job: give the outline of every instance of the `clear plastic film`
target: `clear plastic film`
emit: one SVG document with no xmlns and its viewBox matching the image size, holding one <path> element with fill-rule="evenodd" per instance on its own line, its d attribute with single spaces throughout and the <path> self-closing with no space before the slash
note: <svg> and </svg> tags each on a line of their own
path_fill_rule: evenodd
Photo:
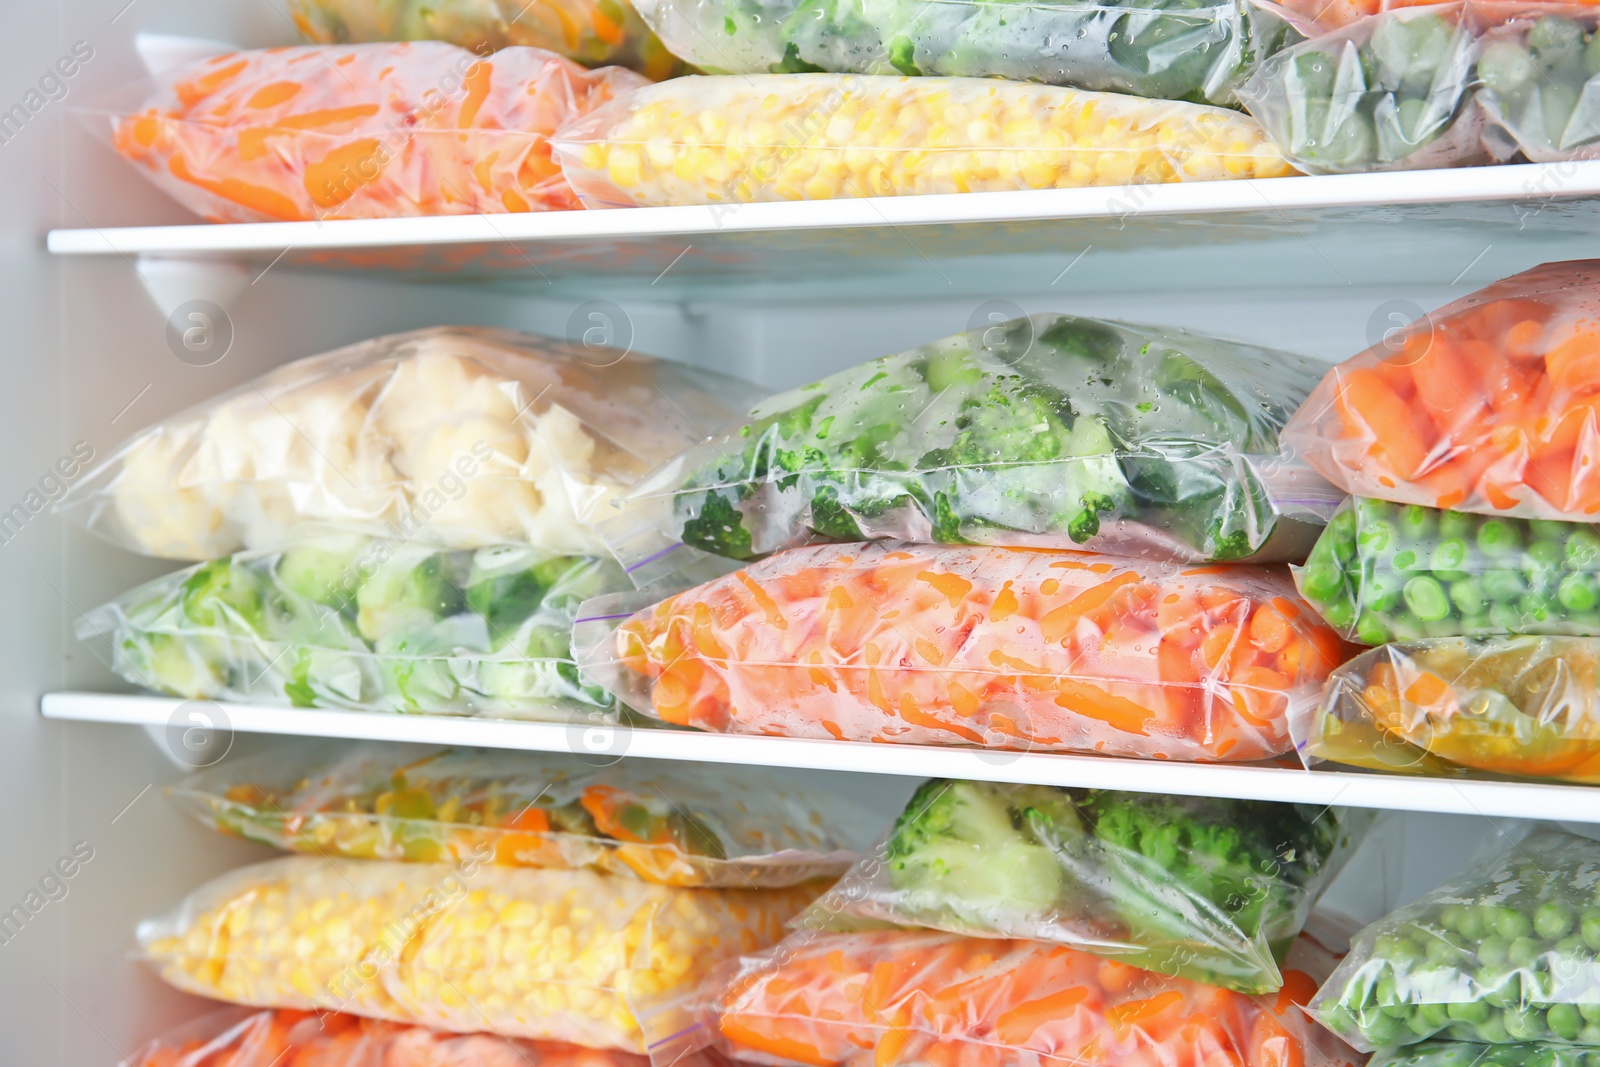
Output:
<svg viewBox="0 0 1600 1067">
<path fill-rule="evenodd" d="M 200 772 L 168 789 L 169 795 L 208 826 L 275 847 L 322 856 L 449 863 L 486 853 L 498 865 L 576 869 L 585 867 L 667 885 L 773 889 L 840 875 L 868 844 L 875 815 L 830 793 L 787 786 L 767 772 L 733 765 L 692 773 L 666 762 L 625 760 L 599 768 L 567 755 L 369 743 L 290 746 Z"/>
<path fill-rule="evenodd" d="M 1600 531 L 1589 524 L 1488 516 L 1354 497 L 1334 516 L 1295 577 L 1301 592 L 1340 633 L 1368 646 L 1429 637 L 1484 636 L 1511 633 L 1600 637 Z"/>
<path fill-rule="evenodd" d="M 294 856 L 231 871 L 200 888 L 168 916 L 139 925 L 141 953 L 167 982 L 186 992 L 253 1006 L 337 1011 L 458 1032 L 490 1031 L 505 1037 L 560 1041 L 643 1053 L 646 1039 L 634 1011 L 651 1002 L 689 993 L 718 962 L 777 942 L 787 921 L 811 899 L 807 889 L 723 890 L 674 888 L 595 872 L 494 866 L 474 857 L 453 865 L 347 860 Z"/>
<path fill-rule="evenodd" d="M 1237 112 L 1203 105 L 979 78 L 907 78 L 869 75 L 804 73 L 682 78 L 637 90 L 562 128 L 552 142 L 570 185 L 587 207 L 669 206 L 975 192 L 1280 176 L 1294 173 L 1255 121 Z"/>
<path fill-rule="evenodd" d="M 115 149 L 173 198 L 213 222 L 248 222 L 506 213 L 579 207 L 550 152 L 549 137 L 558 127 L 647 80 L 620 67 L 591 72 L 555 54 L 532 48 L 508 48 L 486 58 L 439 40 L 418 42 L 295 47 L 223 53 L 126 88 L 83 112 L 108 135 Z"/>
<path fill-rule="evenodd" d="M 601 527 L 614 552 L 629 568 L 680 543 L 721 556 L 747 560 L 808 542 L 887 539 L 1094 550 L 1188 561 L 1301 559 L 1343 495 L 1304 464 L 1280 455 L 1278 432 L 1321 377 L 1322 366 L 1289 353 L 1167 329 L 1044 313 L 965 333 L 869 362 L 758 403 L 745 422 L 694 446 L 635 484 L 626 515 Z M 635 532 L 642 523 L 654 523 L 654 538 Z"/>
<path fill-rule="evenodd" d="M 998 5 L 969 0 L 920 5 L 899 0 L 862 0 L 836 5 L 811 6 L 799 0 L 640 0 L 640 12 L 674 52 L 711 74 L 745 74 L 817 71 L 879 75 L 993 76 L 1148 97 L 1237 106 L 1234 88 L 1291 36 L 1284 18 L 1251 0 L 1144 0 L 1120 6 L 1074 0 Z"/>
<path fill-rule="evenodd" d="M 878 853 L 866 857 L 819 901 L 810 917 L 831 929 L 859 918 L 978 936 L 1049 941 L 1152 971 L 1250 993 L 1276 992 L 1285 982 L 1278 963 L 1289 953 L 1322 889 L 1335 877 L 1372 822 L 1371 814 L 1338 808 L 935 779 L 917 790 Z"/>
<path fill-rule="evenodd" d="M 1316 701 L 1328 672 L 1345 657 L 1342 643 L 1294 593 L 1287 576 L 1276 570 L 1233 565 L 1198 568 L 1070 552 L 876 543 L 796 548 L 646 608 L 620 622 L 604 601 L 584 605 L 574 640 L 586 673 L 633 707 L 670 723 L 713 731 L 1198 760 L 1258 761 L 1290 751 L 1289 715 L 1296 704 Z"/>
<path fill-rule="evenodd" d="M 1353 494 L 1435 507 L 1539 519 L 1589 520 L 1600 513 L 1600 330 L 1600 260 L 1546 264 L 1502 280 L 1420 318 L 1410 326 L 1332 369 L 1282 433 L 1286 443 L 1330 480 Z"/>
<path fill-rule="evenodd" d="M 1596 34 L 1600 13 L 1592 6 L 1523 5 L 1518 15 L 1484 32 L 1478 64 L 1476 102 L 1486 116 L 1488 144 L 1497 155 L 1505 158 L 1518 153 L 1535 162 L 1553 162 L 1600 157 L 1600 41 Z"/>
<path fill-rule="evenodd" d="M 523 547 L 446 552 L 402 543 L 354 538 L 308 542 L 278 553 L 244 553 L 174 572 L 131 591 L 81 617 L 75 631 L 121 676 L 136 685 L 182 697 L 294 706 L 570 721 L 612 721 L 612 701 L 606 692 L 581 680 L 571 651 L 572 623 L 583 599 L 632 585 L 613 560 L 582 556 L 553 556 Z"/>
<path fill-rule="evenodd" d="M 136 433 L 64 496 L 60 510 L 111 542 L 147 555 L 205 561 L 244 549 L 274 549 L 320 535 L 351 533 L 445 548 L 530 545 L 555 553 L 604 554 L 605 545 L 592 524 L 614 514 L 628 488 L 662 460 L 736 418 L 763 393 L 748 383 L 621 350 L 585 348 L 527 334 L 459 327 L 442 327 L 382 337 L 294 362 Z"/>
<path fill-rule="evenodd" d="M 1510 841 L 1460 875 L 1363 931 L 1350 953 L 1309 1006 L 1320 1021 L 1354 1045 L 1365 1050 L 1417 1043 L 1435 1037 L 1489 1044 L 1534 1043 L 1542 1047 L 1600 1045 L 1600 842 L 1547 828 Z"/>
<path fill-rule="evenodd" d="M 1540 1043 L 1529 1043 L 1489 1045 L 1472 1042 L 1428 1041 L 1419 1044 L 1377 1051 L 1368 1063 L 1368 1067 L 1600 1067 L 1600 1049 L 1586 1049 L 1574 1047 L 1554 1047 Z"/>
</svg>

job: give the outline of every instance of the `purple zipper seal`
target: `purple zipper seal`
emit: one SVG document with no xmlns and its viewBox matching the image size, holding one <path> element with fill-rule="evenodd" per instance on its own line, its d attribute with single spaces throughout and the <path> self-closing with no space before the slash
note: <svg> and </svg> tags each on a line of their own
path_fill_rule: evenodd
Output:
<svg viewBox="0 0 1600 1067">
<path fill-rule="evenodd" d="M 681 543 L 675 543 L 623 569 L 626 573 L 631 573 L 636 570 L 660 559 L 679 548 L 683 547 Z"/>
</svg>

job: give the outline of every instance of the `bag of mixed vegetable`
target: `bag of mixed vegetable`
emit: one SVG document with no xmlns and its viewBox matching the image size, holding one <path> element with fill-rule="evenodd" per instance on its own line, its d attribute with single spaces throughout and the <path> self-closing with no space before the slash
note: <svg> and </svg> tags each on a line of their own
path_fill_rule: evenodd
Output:
<svg viewBox="0 0 1600 1067">
<path fill-rule="evenodd" d="M 1250 993 L 1274 992 L 1284 984 L 1280 966 L 1321 892 L 1337 874 L 1373 821 L 1370 813 L 1336 808 L 1072 789 L 936 780 L 924 784 L 908 803 L 882 849 L 858 863 L 816 906 L 807 921 L 832 929 L 846 929 L 858 919 L 928 927 L 969 935 L 1051 941 L 1147 970 Z"/>
<path fill-rule="evenodd" d="M 1279 456 L 1278 432 L 1321 375 L 1322 366 L 1292 354 L 1166 329 L 1050 314 L 966 333 L 867 363 L 759 403 L 746 424 L 695 446 L 637 484 L 629 499 L 630 521 L 607 523 L 601 531 L 626 566 L 656 557 L 651 567 L 670 568 L 670 558 L 658 555 L 676 543 L 739 560 L 806 543 L 887 538 L 924 542 L 1085 549 L 1192 561 L 1279 560 L 1301 557 L 1340 496 L 1303 465 Z M 639 530 L 639 520 L 653 518 L 659 537 Z"/>
</svg>

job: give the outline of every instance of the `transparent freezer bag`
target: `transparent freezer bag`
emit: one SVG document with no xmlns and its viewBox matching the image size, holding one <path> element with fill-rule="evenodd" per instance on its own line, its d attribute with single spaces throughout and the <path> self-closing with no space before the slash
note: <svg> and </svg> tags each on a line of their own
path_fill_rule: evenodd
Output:
<svg viewBox="0 0 1600 1067">
<path fill-rule="evenodd" d="M 1490 638 L 1439 638 L 1394 644 L 1373 650 L 1340 667 L 1330 679 L 1321 707 L 1314 714 L 1299 748 L 1310 762 L 1329 761 L 1377 770 L 1433 776 L 1512 776 L 1600 785 L 1600 641 L 1584 638 L 1506 636 Z"/>
<path fill-rule="evenodd" d="M 1274 177 L 1293 173 L 1253 119 L 1235 112 L 1209 106 L 980 78 L 906 78 L 868 75 L 806 73 L 682 78 L 637 90 L 562 128 L 553 140 L 554 152 L 575 192 L 588 208 L 690 205 L 1100 186 L 1210 179 Z"/>
<path fill-rule="evenodd" d="M 1321 365 L 1292 354 L 1170 329 L 1043 313 L 962 334 L 872 361 L 758 403 L 743 423 L 701 442 L 635 484 L 626 514 L 603 524 L 602 532 L 626 567 L 670 567 L 665 551 L 680 543 L 721 556 L 747 560 L 808 542 L 878 539 L 1084 549 L 1190 561 L 1302 559 L 1343 494 L 1302 463 L 1280 455 L 1278 432 L 1321 377 Z"/>
<path fill-rule="evenodd" d="M 1600 374 L 1600 259 L 1546 264 L 1495 283 L 1418 319 L 1415 323 L 1331 370 L 1282 433 L 1286 442 L 1330 480 L 1353 494 L 1449 509 L 1541 519 L 1592 520 L 1600 511 L 1600 398 L 1593 390 Z"/>
<path fill-rule="evenodd" d="M 1249 993 L 1275 992 L 1285 984 L 1279 964 L 1293 946 L 1319 894 L 1337 874 L 1373 821 L 1371 813 L 1328 807 L 934 779 L 914 793 L 882 847 L 856 864 L 807 917 L 830 928 L 862 919 L 982 936 L 1055 942 L 1144 969 Z"/>
<path fill-rule="evenodd" d="M 295 47 L 223 53 L 145 80 L 80 110 L 96 129 L 107 133 L 114 149 L 172 197 L 212 222 L 246 222 L 504 213 L 579 207 L 551 155 L 548 138 L 559 126 L 647 80 L 620 67 L 591 72 L 549 51 L 511 47 L 486 58 L 438 40 L 418 42 Z"/>
<path fill-rule="evenodd" d="M 1600 636 L 1600 530 L 1590 524 L 1486 516 L 1356 497 L 1349 500 L 1334 517 L 1295 576 L 1301 592 L 1339 633 L 1369 646 L 1419 638 L 1513 634 Z"/>
<path fill-rule="evenodd" d="M 785 922 L 812 898 L 807 889 L 725 890 L 674 888 L 592 872 L 492 866 L 484 855 L 453 864 L 417 864 L 294 856 L 234 870 L 198 889 L 171 914 L 139 925 L 141 953 L 166 981 L 186 992 L 254 1006 L 338 1011 L 459 1032 L 490 1031 L 497 1034 L 643 1052 L 646 1040 L 634 1011 L 642 1005 L 690 992 L 718 962 L 777 942 Z"/>
<path fill-rule="evenodd" d="M 1309 1009 L 1326 1026 L 1363 1050 L 1416 1043 L 1432 1037 L 1493 1044 L 1533 1042 L 1548 1047 L 1600 1044 L 1600 842 L 1545 828 L 1517 841 L 1515 837 L 1462 874 L 1363 931 L 1348 957 L 1318 993 Z"/>
<path fill-rule="evenodd" d="M 1368 1063 L 1368 1067 L 1600 1067 L 1600 1049 L 1552 1046 L 1537 1042 L 1489 1045 L 1473 1042 L 1427 1041 L 1419 1044 L 1379 1050 Z"/>
<path fill-rule="evenodd" d="M 580 680 L 571 649 L 572 624 L 581 600 L 632 585 L 609 558 L 553 556 L 522 547 L 443 552 L 404 543 L 351 538 L 306 543 L 281 552 L 238 554 L 163 576 L 87 613 L 75 630 L 120 676 L 137 685 L 182 697 L 294 706 L 556 720 L 612 721 L 612 700 L 603 690 Z"/>
<path fill-rule="evenodd" d="M 1343 644 L 1297 596 L 1282 571 L 1237 565 L 1195 568 L 1074 552 L 875 543 L 796 548 L 633 613 L 603 597 L 582 606 L 574 641 L 586 673 L 632 707 L 670 723 L 720 732 L 1089 753 L 1187 760 L 1259 761 L 1290 751 L 1290 709 L 1317 699 L 1328 672 L 1346 656 Z"/>
<path fill-rule="evenodd" d="M 1499 155 L 1507 158 L 1519 152 L 1535 163 L 1600 158 L 1600 45 L 1596 32 L 1600 14 L 1591 6 L 1526 5 L 1516 17 L 1484 33 L 1478 67 L 1477 101 L 1488 121 L 1487 139 Z"/>
<path fill-rule="evenodd" d="M 877 815 L 824 791 L 785 786 L 765 770 L 732 766 L 690 773 L 670 763 L 626 760 L 599 768 L 570 755 L 372 743 L 325 743 L 289 746 L 199 772 L 167 790 L 182 807 L 215 829 L 284 849 L 317 855 L 425 862 L 455 861 L 486 853 L 498 865 L 598 870 L 668 885 L 743 888 L 783 887 L 840 875 L 870 842 Z"/>
<path fill-rule="evenodd" d="M 1238 106 L 1234 88 L 1292 35 L 1284 18 L 1251 0 L 1139 0 L 1119 7 L 1068 0 L 1021 4 L 994 4 L 968 0 L 923 5 L 896 0 L 857 0 L 844 4 L 817 6 L 798 0 L 639 0 L 640 12 L 674 52 L 711 74 L 744 74 L 824 71 L 878 75 L 994 76 L 1146 97 Z"/>
<path fill-rule="evenodd" d="M 737 418 L 764 393 L 755 385 L 646 356 L 584 347 L 509 331 L 442 327 L 382 337 L 289 364 L 139 432 L 62 497 L 60 510 L 111 542 L 152 556 L 203 561 L 245 549 L 272 549 L 331 533 L 355 533 L 448 549 L 523 543 L 555 553 L 604 554 L 605 547 L 592 523 L 618 513 L 620 497 L 662 459 Z"/>
</svg>

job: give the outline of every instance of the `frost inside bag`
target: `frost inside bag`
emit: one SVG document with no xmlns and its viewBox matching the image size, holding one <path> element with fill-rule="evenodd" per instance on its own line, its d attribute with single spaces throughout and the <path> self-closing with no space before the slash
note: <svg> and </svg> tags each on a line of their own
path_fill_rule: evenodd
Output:
<svg viewBox="0 0 1600 1067">
<path fill-rule="evenodd" d="M 768 889 L 839 876 L 869 842 L 875 815 L 827 792 L 787 787 L 767 771 L 735 766 L 689 772 L 672 763 L 625 761 L 597 768 L 569 755 L 368 743 L 323 745 L 291 746 L 205 770 L 169 789 L 169 794 L 206 825 L 275 847 L 317 855 L 427 862 L 452 861 L 487 852 L 498 865 L 577 869 L 586 867 L 669 885 Z"/>
<path fill-rule="evenodd" d="M 1255 121 L 1234 111 L 1201 105 L 980 78 L 906 78 L 868 75 L 804 73 L 681 78 L 639 89 L 565 126 L 553 139 L 554 153 L 576 193 L 588 208 L 691 205 L 1036 189 L 1278 176 L 1294 173 Z"/>
<path fill-rule="evenodd" d="M 729 74 L 822 71 L 884 75 L 994 76 L 1157 98 L 1235 105 L 1234 88 L 1290 35 L 1285 20 L 1251 0 L 1141 0 L 1117 7 L 1074 0 L 1000 5 L 964 0 L 928 5 L 882 0 L 818 6 L 798 0 L 640 0 L 640 12 L 675 52 L 710 73 Z"/>
<path fill-rule="evenodd" d="M 604 691 L 580 681 L 571 649 L 572 623 L 583 599 L 632 586 L 613 560 L 579 556 L 553 556 L 523 547 L 444 552 L 411 545 L 354 537 L 306 543 L 278 553 L 244 553 L 178 571 L 138 587 L 80 619 L 75 633 L 105 656 L 113 670 L 133 684 L 183 697 L 370 711 L 478 715 L 565 721 L 579 715 L 610 722 L 612 701 Z"/>
<path fill-rule="evenodd" d="M 1500 281 L 1437 310 L 1330 371 L 1285 429 L 1283 439 L 1330 480 L 1352 494 L 1473 512 L 1548 519 L 1591 520 L 1600 512 L 1600 285 L 1600 260 L 1550 263 Z"/>
<path fill-rule="evenodd" d="M 1506 775 L 1600 785 L 1600 640 L 1580 638 L 1509 636 L 1493 638 L 1441 638 L 1384 646 L 1341 666 L 1330 679 L 1322 707 L 1314 716 L 1301 750 L 1306 757 L 1378 770 L 1435 776 Z"/>
<path fill-rule="evenodd" d="M 690 992 L 718 962 L 777 942 L 785 924 L 812 897 L 807 890 L 723 890 L 675 888 L 587 871 L 491 866 L 472 858 L 457 864 L 415 864 L 295 856 L 234 870 L 198 889 L 171 915 L 139 925 L 141 953 L 168 983 L 187 992 L 251 1006 L 332 1010 L 461 1032 L 481 1031 L 643 1053 L 646 1041 L 634 1012 L 659 999 Z"/>
<path fill-rule="evenodd" d="M 972 782 L 935 780 L 924 784 L 907 804 L 881 854 L 861 860 L 817 905 L 812 915 L 870 919 L 972 935 L 1052 941 L 1147 970 L 1251 993 L 1274 992 L 1284 984 L 1279 964 L 1294 943 L 1318 895 L 1339 871 L 1372 821 L 1369 813 L 1327 807 Z"/>
<path fill-rule="evenodd" d="M 1588 524 L 1487 516 L 1353 497 L 1332 519 L 1296 577 L 1301 592 L 1338 631 L 1368 646 L 1427 637 L 1478 636 L 1519 633 L 1600 636 L 1600 530 Z"/>
<path fill-rule="evenodd" d="M 551 155 L 548 138 L 558 127 L 647 80 L 620 67 L 591 72 L 549 51 L 513 47 L 486 58 L 442 41 L 277 48 L 216 55 L 126 88 L 83 112 L 109 133 L 114 148 L 177 201 L 214 222 L 245 222 L 498 213 L 579 207 Z"/>
<path fill-rule="evenodd" d="M 1591 7 L 1554 7 L 1542 14 L 1537 4 L 1485 36 L 1478 65 L 1478 103 L 1487 116 L 1491 136 L 1503 142 L 1498 148 L 1503 156 L 1518 152 L 1537 163 L 1600 157 L 1600 47 L 1595 30 L 1600 19 Z"/>
<path fill-rule="evenodd" d="M 1522 841 L 1512 841 L 1459 876 L 1364 930 L 1347 958 L 1318 993 L 1309 1009 L 1330 1029 L 1364 1050 L 1418 1042 L 1433 1036 L 1492 1044 L 1527 1042 L 1600 1046 L 1600 960 L 1600 842 L 1554 830 L 1537 830 Z"/>
<path fill-rule="evenodd" d="M 1442 167 L 1489 161 L 1481 141 L 1482 119 L 1472 97 L 1478 45 L 1472 5 L 1457 3 L 1386 11 L 1339 30 L 1287 48 L 1268 59 L 1237 93 L 1296 168 L 1313 173 L 1342 173 Z"/>
<path fill-rule="evenodd" d="M 554 553 L 603 554 L 606 548 L 591 522 L 617 513 L 617 500 L 663 458 L 703 438 L 706 430 L 735 420 L 763 393 L 748 383 L 637 354 L 586 348 L 508 331 L 445 327 L 387 336 L 294 362 L 137 433 L 63 498 L 60 509 L 123 548 L 166 558 L 203 561 L 244 549 L 272 549 L 326 533 L 357 533 L 450 549 L 525 543 Z"/>
<path fill-rule="evenodd" d="M 1320 365 L 1292 354 L 1165 329 L 1051 314 L 1019 319 L 887 356 L 758 403 L 744 424 L 696 445 L 635 485 L 626 519 L 607 522 L 602 531 L 627 565 L 677 543 L 743 560 L 811 541 L 893 538 L 925 542 L 1076 548 L 1187 560 L 1301 560 L 1342 495 L 1303 464 L 1279 458 L 1278 432 L 1321 377 Z M 648 520 L 660 527 L 659 539 L 636 536 L 624 528 Z"/>
<path fill-rule="evenodd" d="M 1379 1050 L 1368 1063 L 1368 1067 L 1600 1067 L 1600 1048 L 1554 1047 L 1537 1042 L 1490 1045 L 1473 1042 L 1429 1041 L 1419 1044 Z"/>
<path fill-rule="evenodd" d="M 1195 568 L 1074 552 L 873 543 L 796 548 L 648 607 L 618 623 L 605 598 L 584 605 L 574 640 L 586 672 L 633 707 L 673 724 L 722 732 L 1095 753 L 1190 760 L 1258 761 L 1290 750 L 1288 719 L 1295 705 L 1316 700 L 1328 672 L 1345 657 L 1342 643 L 1295 594 L 1286 574 L 1247 566 Z"/>
</svg>

